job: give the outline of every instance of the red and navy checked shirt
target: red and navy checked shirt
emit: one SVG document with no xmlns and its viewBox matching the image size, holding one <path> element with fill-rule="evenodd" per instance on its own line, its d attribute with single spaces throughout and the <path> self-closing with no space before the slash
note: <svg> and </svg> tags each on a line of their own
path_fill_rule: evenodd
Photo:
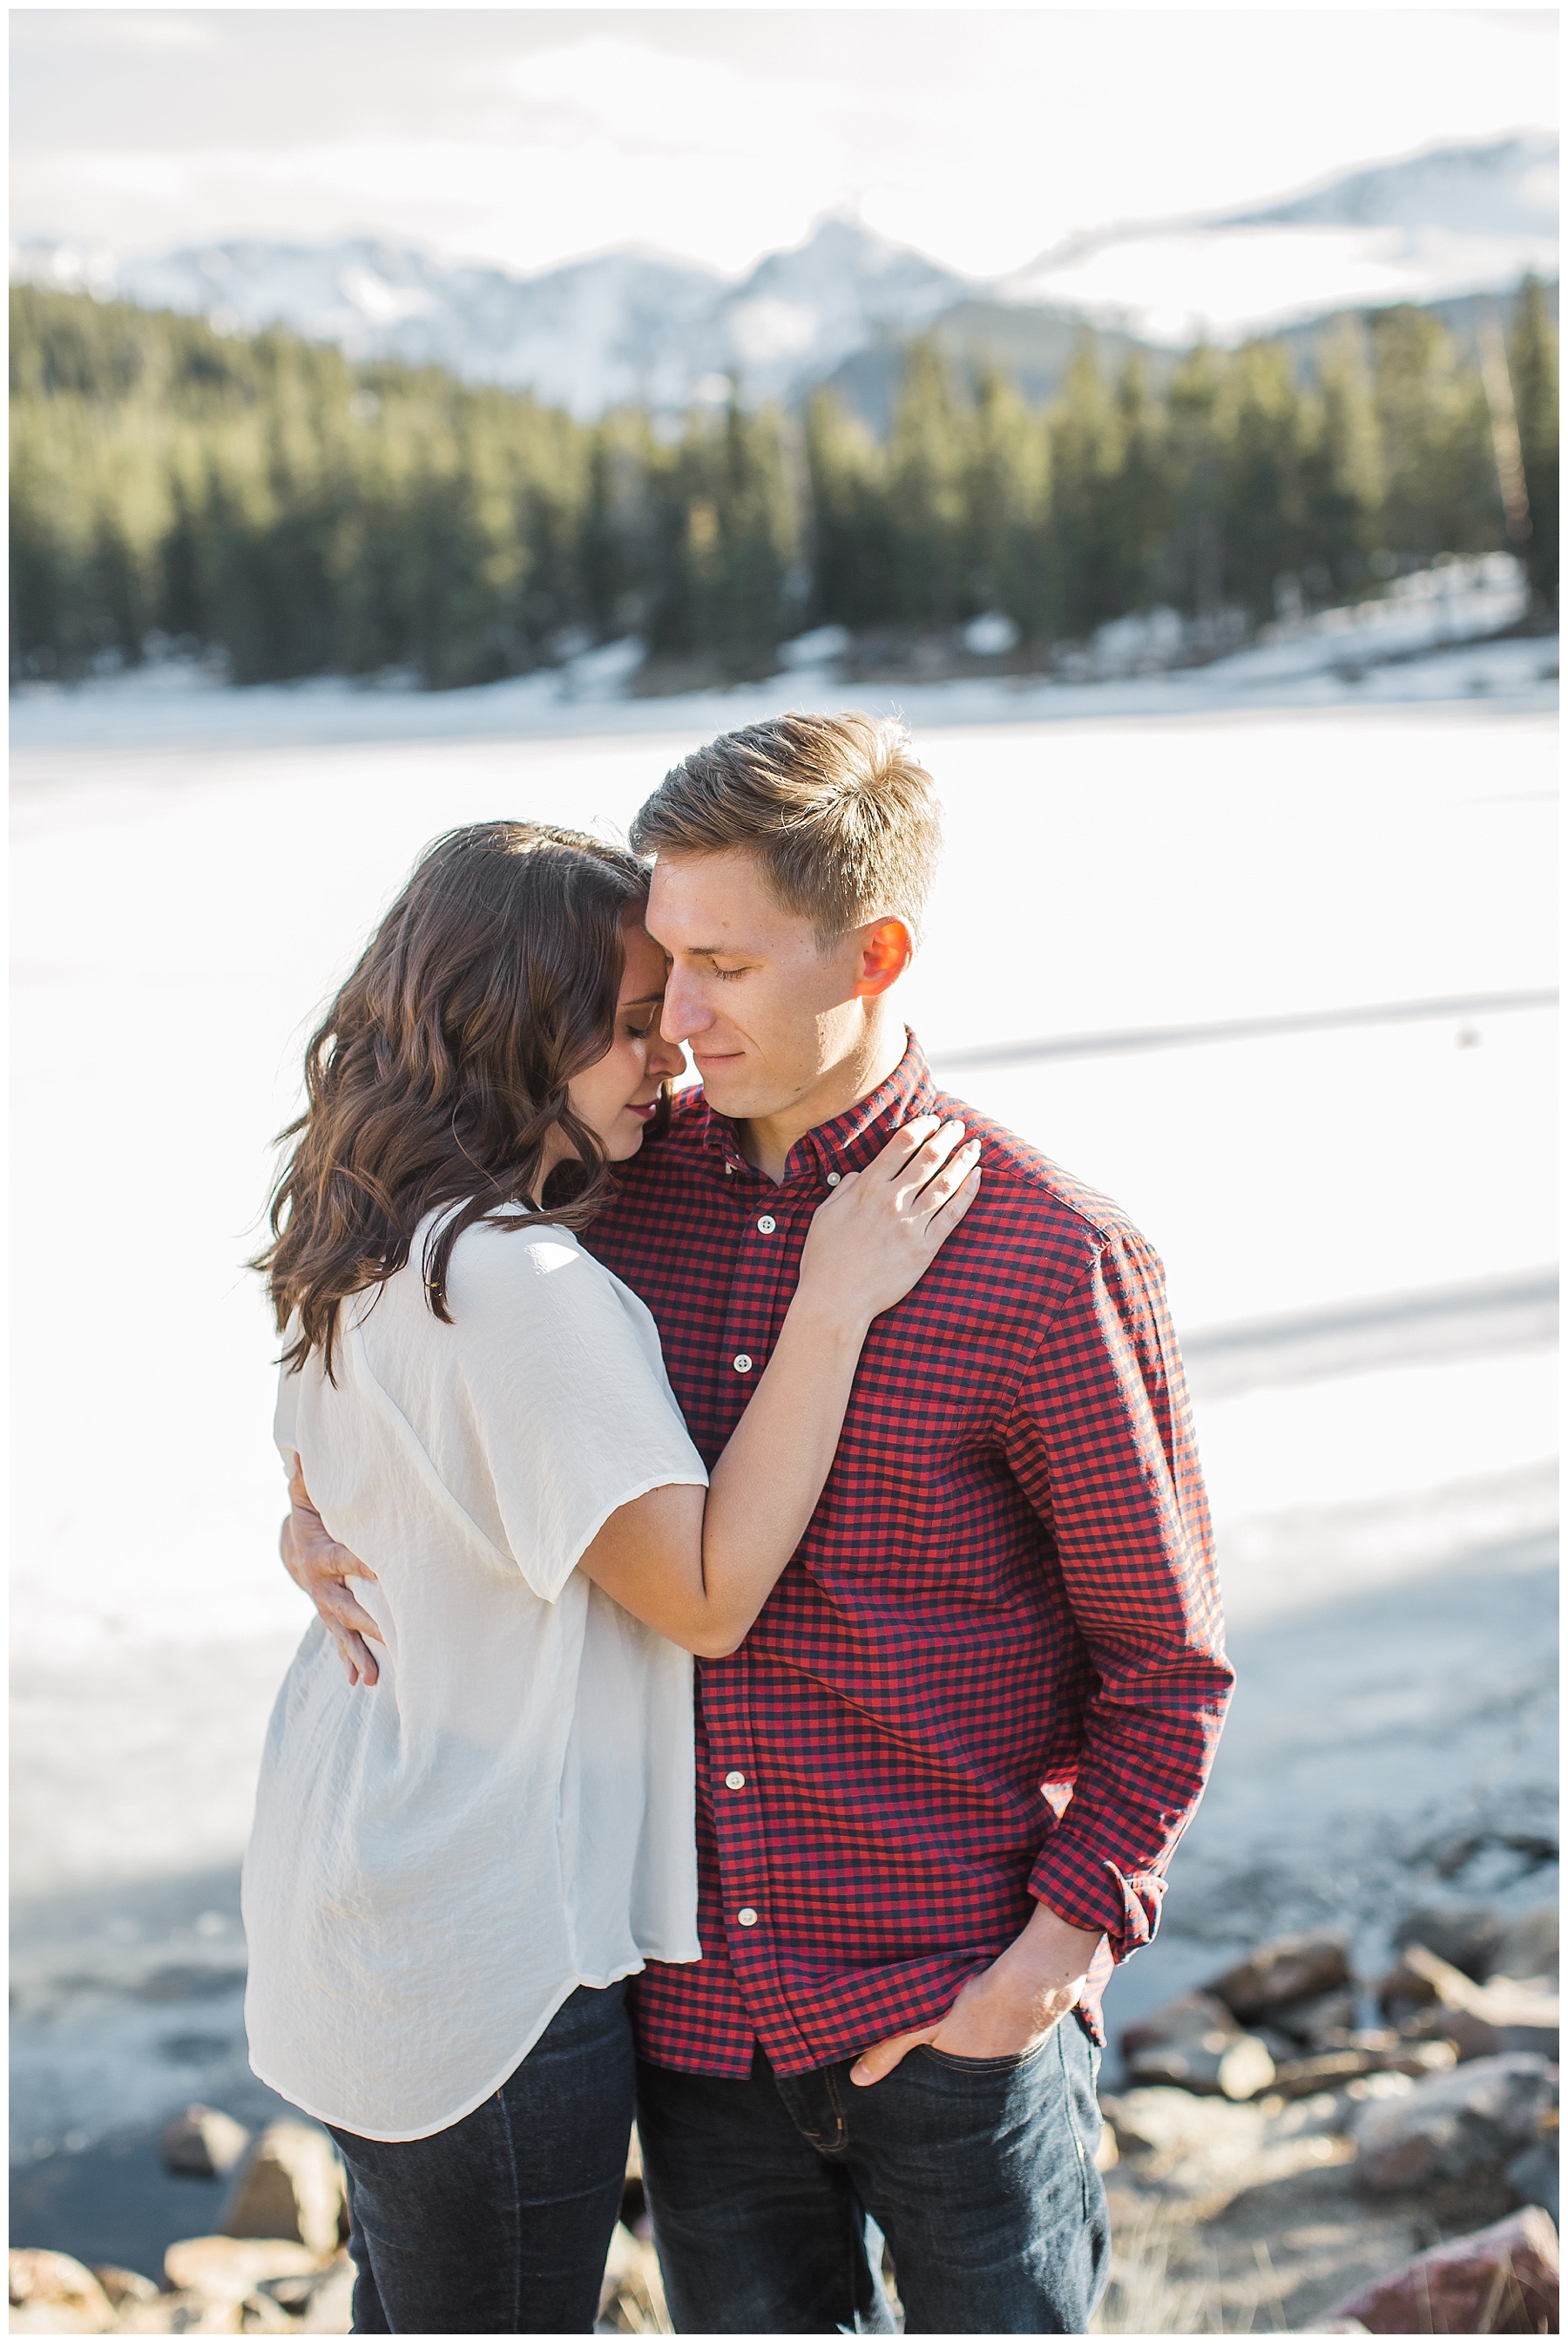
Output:
<svg viewBox="0 0 1568 2343">
<path fill-rule="evenodd" d="M 998 1125 L 938 1091 L 914 1039 L 893 1076 L 866 1100 L 796 1143 L 779 1185 L 748 1166 L 733 1123 L 685 1092 L 668 1134 L 619 1170 L 619 1190 L 585 1241 L 648 1304 L 692 1438 L 711 1467 L 730 1435 L 779 1334 L 812 1214 L 844 1172 L 867 1166 L 897 1129 L 918 1113 L 960 1114 L 984 1144 L 979 1199 L 913 1292 L 869 1330 L 832 1470 L 803 1539 L 739 1652 L 699 1664 L 697 1741 L 700 1963 L 649 1966 L 635 1987 L 640 2048 L 658 2064 L 743 2078 L 759 2042 L 777 2072 L 795 2075 L 941 2016 L 963 1983 L 1020 1933 L 1038 1897 L 1072 1925 L 1107 1934 L 1084 2004 L 1092 2026 L 1110 1966 L 1154 1935 L 1167 1860 L 1201 1796 L 1229 1694 L 1208 1513 L 1159 1260 L 1124 1214 Z"/>
</svg>

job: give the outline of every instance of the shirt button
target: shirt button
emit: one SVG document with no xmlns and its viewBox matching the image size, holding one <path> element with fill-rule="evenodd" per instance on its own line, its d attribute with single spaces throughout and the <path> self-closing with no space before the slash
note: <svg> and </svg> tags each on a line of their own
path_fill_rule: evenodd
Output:
<svg viewBox="0 0 1568 2343">
<path fill-rule="evenodd" d="M 754 1908 L 749 1906 L 740 1908 L 737 1916 L 738 1921 L 742 1927 L 750 1928 L 758 1924 L 759 1915 Z"/>
<path fill-rule="evenodd" d="M 836 1187 L 840 1182 L 840 1175 L 836 1172 L 829 1172 L 827 1176 L 827 1183 L 831 1187 Z"/>
<path fill-rule="evenodd" d="M 730 1770 L 725 1776 L 726 1786 L 734 1792 L 745 1787 L 746 1778 L 744 1773 L 738 1770 Z"/>
<path fill-rule="evenodd" d="M 735 1355 L 732 1363 L 735 1372 L 741 1373 L 750 1373 L 753 1362 L 749 1354 L 742 1353 Z"/>
<path fill-rule="evenodd" d="M 764 1214 L 758 1220 L 757 1226 L 759 1232 L 769 1236 L 774 1232 L 777 1227 L 776 1218 L 769 1214 Z"/>
</svg>

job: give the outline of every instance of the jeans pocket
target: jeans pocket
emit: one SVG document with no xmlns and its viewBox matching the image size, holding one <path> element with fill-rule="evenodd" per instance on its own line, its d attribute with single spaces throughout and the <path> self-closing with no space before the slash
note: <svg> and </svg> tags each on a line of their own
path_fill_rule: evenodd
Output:
<svg viewBox="0 0 1568 2343">
<path fill-rule="evenodd" d="M 916 2055 L 922 2056 L 940 2066 L 956 2073 L 979 2077 L 1011 2075 L 1030 2066 L 1046 2051 L 1054 2037 L 1054 2030 L 1020 2052 L 990 2058 L 972 2058 L 951 2054 L 927 2044 L 917 2046 Z"/>
</svg>

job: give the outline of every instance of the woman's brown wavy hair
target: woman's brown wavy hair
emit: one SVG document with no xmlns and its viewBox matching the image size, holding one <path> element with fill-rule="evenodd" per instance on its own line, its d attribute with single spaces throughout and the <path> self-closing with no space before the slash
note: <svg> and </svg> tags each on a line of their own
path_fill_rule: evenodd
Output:
<svg viewBox="0 0 1568 2343">
<path fill-rule="evenodd" d="M 280 1331 L 297 1322 L 282 1358 L 297 1371 L 318 1347 L 330 1378 L 340 1302 L 385 1281 L 407 1262 L 415 1231 L 431 1211 L 451 1205 L 427 1240 L 422 1266 L 431 1311 L 447 1323 L 447 1279 L 453 1245 L 464 1230 L 509 1206 L 501 1226 L 586 1225 L 606 1197 L 610 1171 L 598 1138 L 570 1111 L 568 1084 L 610 1048 L 624 965 L 624 923 L 645 905 L 648 871 L 631 854 L 572 830 L 526 821 L 497 821 L 454 830 L 427 849 L 309 1042 L 306 1061 L 307 1111 L 278 1136 L 297 1142 L 270 1197 L 271 1242 L 251 1265 L 265 1275 Z M 550 1132 L 568 1141 L 575 1159 L 555 1167 L 537 1209 L 532 1201 Z"/>
</svg>

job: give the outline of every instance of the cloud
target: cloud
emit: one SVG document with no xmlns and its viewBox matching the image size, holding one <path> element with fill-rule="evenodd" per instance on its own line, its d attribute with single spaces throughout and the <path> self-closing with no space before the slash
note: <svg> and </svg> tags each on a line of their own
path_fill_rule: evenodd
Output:
<svg viewBox="0 0 1568 2343">
<path fill-rule="evenodd" d="M 1165 219 L 1263 197 L 1373 157 L 1554 118 L 1547 49 L 1481 15 L 1439 10 L 848 10 L 669 12 L 570 18 L 458 10 L 146 13 L 51 17 L 49 75 L 26 36 L 16 53 L 13 219 L 18 233 L 60 233 L 134 250 L 245 232 L 319 238 L 362 227 L 527 269 L 633 241 L 739 273 L 762 252 L 798 242 L 823 213 L 843 209 L 961 271 L 988 277 L 1020 267 L 1073 231 L 1121 219 Z M 120 41 L 184 40 L 187 32 L 222 53 L 152 48 L 133 75 Z"/>
</svg>

